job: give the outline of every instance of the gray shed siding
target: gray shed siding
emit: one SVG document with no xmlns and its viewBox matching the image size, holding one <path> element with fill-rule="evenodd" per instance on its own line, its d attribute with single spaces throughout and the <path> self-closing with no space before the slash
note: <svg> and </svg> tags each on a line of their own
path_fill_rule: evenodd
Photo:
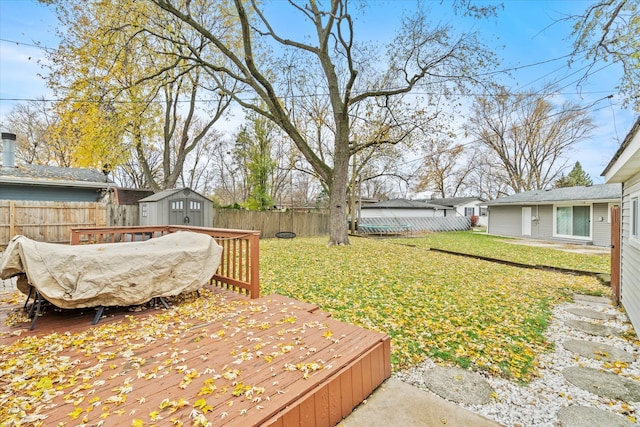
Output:
<svg viewBox="0 0 640 427">
<path fill-rule="evenodd" d="M 632 177 L 629 181 L 625 182 L 623 188 L 623 200 L 621 212 L 622 217 L 621 224 L 621 275 L 622 279 L 621 288 L 621 301 L 636 331 L 640 331 L 640 245 L 631 243 L 630 239 L 631 227 L 630 219 L 631 215 L 631 195 L 640 191 L 640 172 Z"/>
<path fill-rule="evenodd" d="M 77 202 L 95 202 L 101 200 L 101 191 L 94 188 L 80 188 L 66 187 L 44 186 L 9 184 L 3 183 L 0 187 L 0 200 L 19 200 L 42 201 Z"/>
<path fill-rule="evenodd" d="M 140 225 L 185 225 L 213 227 L 213 205 L 211 201 L 205 197 L 189 189 L 179 189 L 181 190 L 162 192 L 157 194 L 140 200 L 139 205 Z M 174 202 L 180 203 L 181 210 L 179 211 L 172 209 Z M 191 210 L 192 204 L 199 204 L 199 210 Z M 186 218 L 190 219 L 186 223 Z"/>
</svg>

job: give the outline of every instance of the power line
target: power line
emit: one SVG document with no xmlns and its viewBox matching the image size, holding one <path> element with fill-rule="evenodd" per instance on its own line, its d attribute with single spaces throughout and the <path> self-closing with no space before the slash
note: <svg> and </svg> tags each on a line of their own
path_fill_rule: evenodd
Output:
<svg viewBox="0 0 640 427">
<path fill-rule="evenodd" d="M 45 46 L 31 43 L 29 43 L 13 40 L 8 39 L 0 38 L 0 42 L 2 42 L 14 44 L 20 46 L 20 45 L 25 46 L 32 47 L 43 50 L 43 51 L 48 52 L 53 52 L 55 49 L 50 48 Z"/>
</svg>

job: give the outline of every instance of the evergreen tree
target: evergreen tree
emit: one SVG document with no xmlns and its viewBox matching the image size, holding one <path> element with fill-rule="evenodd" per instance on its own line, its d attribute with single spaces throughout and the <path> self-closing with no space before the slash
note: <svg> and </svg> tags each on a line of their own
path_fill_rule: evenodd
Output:
<svg viewBox="0 0 640 427">
<path fill-rule="evenodd" d="M 578 162 L 576 162 L 573 168 L 567 176 L 562 175 L 555 183 L 555 188 L 569 187 L 580 186 L 589 186 L 594 184 L 591 178 L 582 168 L 581 164 Z"/>
</svg>

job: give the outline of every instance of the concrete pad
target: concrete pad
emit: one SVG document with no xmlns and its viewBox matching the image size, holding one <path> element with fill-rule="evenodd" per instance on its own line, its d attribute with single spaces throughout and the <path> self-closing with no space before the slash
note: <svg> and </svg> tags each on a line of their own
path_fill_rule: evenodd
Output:
<svg viewBox="0 0 640 427">
<path fill-rule="evenodd" d="M 610 314 L 604 313 L 597 311 L 589 309 L 572 307 L 566 309 L 567 312 L 583 317 L 600 320 L 606 320 L 613 319 L 617 316 Z"/>
<path fill-rule="evenodd" d="M 599 306 L 612 306 L 611 298 L 607 297 L 578 294 L 574 294 L 573 297 L 574 301 L 585 304 L 593 304 Z"/>
<path fill-rule="evenodd" d="M 436 394 L 448 400 L 459 403 L 472 404 L 485 404 L 491 402 L 491 395 L 494 391 L 485 379 L 477 373 L 457 367 L 443 367 L 437 366 L 424 373 L 423 377 L 426 387 Z"/>
<path fill-rule="evenodd" d="M 635 357 L 630 353 L 626 351 L 610 345 L 588 341 L 570 339 L 563 342 L 563 346 L 568 350 L 588 358 L 610 362 L 614 362 L 618 361 L 622 362 L 631 363 L 635 361 Z"/>
<path fill-rule="evenodd" d="M 564 323 L 570 327 L 581 331 L 591 335 L 598 336 L 617 336 L 622 334 L 623 332 L 621 329 L 602 325 L 587 321 L 575 320 L 568 320 Z"/>
<path fill-rule="evenodd" d="M 358 407 L 338 425 L 342 427 L 379 427 L 398 426 L 411 427 L 415 426 L 432 427 L 447 427 L 454 426 L 477 427 L 498 427 L 502 425 L 465 409 L 453 403 L 396 379 L 392 378 L 383 383 L 365 402 Z"/>
<path fill-rule="evenodd" d="M 631 401 L 636 402 L 640 402 L 640 383 L 624 377 L 608 372 L 604 372 L 597 369 L 582 367 L 565 368 L 562 372 L 564 377 L 573 384 L 583 389 L 602 397 L 621 400 L 627 402 Z"/>
<path fill-rule="evenodd" d="M 568 406 L 560 409 L 558 413 L 558 422 L 561 427 L 577 427 L 592 426 L 625 427 L 636 426 L 638 425 L 630 421 L 623 416 L 619 415 L 603 410 L 597 408 L 581 406 Z"/>
</svg>

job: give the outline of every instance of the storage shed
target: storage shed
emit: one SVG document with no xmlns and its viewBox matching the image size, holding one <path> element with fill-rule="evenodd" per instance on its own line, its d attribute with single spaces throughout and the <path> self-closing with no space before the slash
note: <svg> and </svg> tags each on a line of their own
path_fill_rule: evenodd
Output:
<svg viewBox="0 0 640 427">
<path fill-rule="evenodd" d="M 186 225 L 211 227 L 213 224 L 213 206 L 212 201 L 200 194 L 188 188 L 173 189 L 165 190 L 139 200 L 139 217 L 141 226 L 150 225 Z"/>
</svg>

